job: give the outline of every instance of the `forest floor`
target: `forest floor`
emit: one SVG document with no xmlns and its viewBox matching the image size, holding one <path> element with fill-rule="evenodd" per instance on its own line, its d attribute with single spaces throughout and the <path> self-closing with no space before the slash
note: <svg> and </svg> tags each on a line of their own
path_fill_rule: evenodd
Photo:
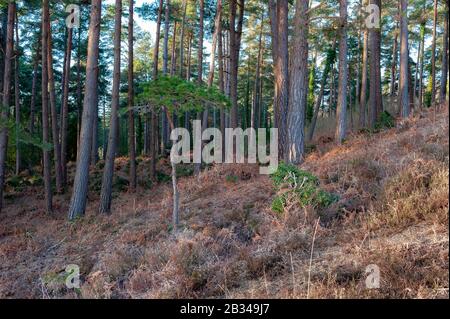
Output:
<svg viewBox="0 0 450 319">
<path fill-rule="evenodd" d="M 331 138 L 320 137 L 301 168 L 317 176 L 323 189 L 339 196 L 338 202 L 323 210 L 288 202 L 283 213 L 274 212 L 271 204 L 277 193 L 270 177 L 258 175 L 258 168 L 251 165 L 219 165 L 210 167 L 198 176 L 187 176 L 180 179 L 182 229 L 175 235 L 171 228 L 171 188 L 169 182 L 161 182 L 156 188 L 146 184 L 147 168 L 146 159 L 140 159 L 139 171 L 140 187 L 136 195 L 127 193 L 124 178 L 116 178 L 112 217 L 97 215 L 101 164 L 92 169 L 91 188 L 86 218 L 68 223 L 66 215 L 70 194 L 55 196 L 55 212 L 51 217 L 43 211 L 43 189 L 39 186 L 9 187 L 5 208 L 0 218 L 0 298 L 281 298 L 449 298 L 449 235 L 448 231 L 449 159 L 449 130 L 447 108 L 435 117 L 431 110 L 405 121 L 398 121 L 396 127 L 374 134 L 366 132 L 352 135 L 344 145 L 336 146 Z M 68 264 L 79 264 L 81 275 L 81 288 L 74 290 L 67 289 L 64 283 L 67 276 L 65 269 Z M 371 264 L 380 269 L 380 289 L 368 289 L 366 281 Z M 117 175 L 126 177 L 127 159 L 117 159 Z M 159 167 L 169 167 L 162 159 Z"/>
</svg>

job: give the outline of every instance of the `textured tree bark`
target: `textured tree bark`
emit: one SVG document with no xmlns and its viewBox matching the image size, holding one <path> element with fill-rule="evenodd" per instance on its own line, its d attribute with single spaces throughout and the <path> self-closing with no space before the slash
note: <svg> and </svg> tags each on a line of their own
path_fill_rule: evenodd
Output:
<svg viewBox="0 0 450 319">
<path fill-rule="evenodd" d="M 11 93 L 10 90 L 12 70 L 12 62 L 14 45 L 14 41 L 13 37 L 14 33 L 14 24 L 16 5 L 14 1 L 8 3 L 8 9 L 7 24 L 5 40 L 6 42 L 4 55 L 3 92 L 1 108 L 1 119 L 4 123 L 8 120 L 9 114 L 9 109 Z M 6 166 L 5 168 L 7 153 L 8 135 L 8 131 L 7 127 L 2 127 L 0 133 L 0 213 L 3 206 L 3 190 L 6 172 L 5 173 Z"/>
<path fill-rule="evenodd" d="M 440 98 L 440 102 L 441 104 L 445 103 L 447 96 L 447 92 L 448 70 L 448 41 L 449 33 L 448 35 L 449 21 L 449 8 L 448 1 L 445 6 L 444 27 L 443 41 L 442 60 L 442 68 L 441 83 Z"/>
<path fill-rule="evenodd" d="M 73 29 L 69 27 L 68 32 L 66 50 L 66 56 L 64 68 L 64 75 L 63 98 L 62 108 L 61 131 L 61 150 L 62 172 L 62 178 L 63 188 L 67 187 L 67 163 L 68 133 L 68 123 L 69 103 L 68 105 L 69 91 L 70 75 L 71 59 L 72 45 Z"/>
<path fill-rule="evenodd" d="M 338 85 L 337 116 L 337 125 L 335 137 L 338 143 L 343 143 L 346 137 L 347 123 L 347 97 L 348 75 L 348 66 L 347 55 L 348 51 L 347 34 L 347 0 L 340 0 L 340 29 L 339 52 L 339 81 Z"/>
<path fill-rule="evenodd" d="M 289 56 L 288 37 L 289 23 L 288 19 L 289 11 L 289 5 L 288 0 L 278 0 L 277 5 L 277 18 L 278 26 L 277 24 L 278 40 L 277 61 L 276 66 L 278 70 L 276 71 L 277 76 L 275 85 L 276 87 L 278 101 L 277 102 L 279 116 L 277 126 L 279 130 L 279 157 L 288 160 L 287 156 L 288 156 L 286 147 L 288 140 L 288 128 L 286 125 L 288 122 L 287 117 L 289 105 Z"/>
<path fill-rule="evenodd" d="M 436 101 L 436 50 L 437 30 L 438 8 L 438 0 L 434 0 L 434 19 L 433 28 L 431 56 L 431 78 L 432 84 L 431 82 L 432 87 L 431 92 L 431 105 L 435 107 Z"/>
<path fill-rule="evenodd" d="M 98 104 L 98 92 L 97 90 L 98 76 L 99 41 L 100 31 L 101 7 L 101 0 L 92 0 L 90 19 L 87 62 L 86 67 L 86 72 L 85 93 L 82 118 L 80 138 L 80 146 L 74 183 L 72 196 L 70 204 L 68 216 L 70 220 L 83 216 L 85 212 L 88 190 L 90 157 L 92 148 L 92 141 L 94 121 L 97 117 L 95 111 Z"/>
<path fill-rule="evenodd" d="M 19 76 L 19 60 L 20 56 L 19 51 L 19 24 L 17 11 L 16 9 L 15 16 L 15 58 L 14 63 L 15 61 L 15 78 L 14 82 L 15 102 L 15 113 L 16 135 L 16 164 L 15 171 L 16 175 L 19 175 L 21 168 L 20 143 L 19 140 L 19 135 L 20 117 L 21 119 L 20 112 L 21 114 L 20 105 L 20 99 Z"/>
<path fill-rule="evenodd" d="M 128 136 L 129 158 L 130 162 L 129 181 L 129 188 L 131 192 L 135 192 L 136 188 L 136 155 L 135 132 L 135 116 L 133 106 L 134 108 L 134 61 L 133 63 L 134 55 L 133 45 L 134 43 L 134 0 L 130 0 L 129 5 L 128 37 L 128 106 Z"/>
<path fill-rule="evenodd" d="M 408 22 L 407 18 L 408 2 L 407 0 L 401 0 L 401 10 L 400 14 L 401 16 L 400 27 L 401 31 L 400 36 L 401 40 L 400 45 L 400 71 L 399 92 L 400 100 L 399 98 L 401 114 L 403 118 L 409 117 L 410 111 L 409 98 L 408 71 L 409 56 L 408 45 Z"/>
<path fill-rule="evenodd" d="M 47 34 L 48 38 L 47 42 L 48 48 L 47 52 L 48 84 L 48 88 L 50 100 L 51 119 L 51 123 L 53 146 L 53 153 L 55 165 L 56 189 L 59 194 L 63 192 L 62 172 L 61 157 L 61 145 L 59 139 L 59 128 L 57 108 L 56 102 L 55 83 L 54 77 L 53 66 L 52 36 L 51 29 L 50 21 L 48 19 L 46 29 L 47 27 Z"/>
<path fill-rule="evenodd" d="M 304 151 L 304 139 L 305 111 L 307 103 L 308 87 L 308 34 L 309 30 L 308 1 L 298 0 L 296 2 L 295 22 L 293 42 L 293 47 L 291 65 L 291 70 L 289 82 L 289 105 L 287 117 L 288 125 L 288 146 L 286 149 L 287 157 L 286 159 L 288 163 L 299 164 L 303 161 Z M 287 54 L 283 51 L 283 44 L 280 51 L 282 56 Z M 285 41 L 284 38 L 281 42 Z"/>
<path fill-rule="evenodd" d="M 363 49 L 362 66 L 362 73 L 361 86 L 359 106 L 360 106 L 359 115 L 359 122 L 360 128 L 364 128 L 366 125 L 366 121 L 367 99 L 367 91 L 368 69 L 368 31 L 366 28 L 364 31 Z"/>
<path fill-rule="evenodd" d="M 49 96 L 49 89 L 50 84 L 48 71 L 49 71 L 48 59 L 49 43 L 49 5 L 48 0 L 43 0 L 42 25 L 42 98 L 42 119 L 43 143 L 50 143 L 49 130 L 49 116 L 48 112 Z M 47 213 L 51 213 L 53 209 L 52 204 L 51 170 L 51 166 L 50 153 L 47 149 L 43 149 L 43 162 L 45 197 Z"/>
<path fill-rule="evenodd" d="M 113 82 L 111 106 L 110 125 L 110 130 L 108 140 L 108 147 L 105 165 L 103 172 L 100 200 L 99 212 L 105 214 L 111 214 L 112 189 L 114 170 L 114 164 L 116 153 L 116 149 L 118 141 L 117 138 L 117 134 L 118 128 L 117 123 L 119 103 L 120 77 L 120 66 L 121 44 L 121 26 L 122 4 L 122 0 L 115 0 L 115 20 L 114 43 L 114 61 Z M 130 14 L 132 11 L 131 6 L 130 8 Z"/>
</svg>

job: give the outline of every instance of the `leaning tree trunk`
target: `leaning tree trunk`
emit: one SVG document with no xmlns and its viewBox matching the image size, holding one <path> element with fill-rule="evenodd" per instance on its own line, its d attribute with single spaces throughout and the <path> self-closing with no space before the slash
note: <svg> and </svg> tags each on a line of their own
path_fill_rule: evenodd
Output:
<svg viewBox="0 0 450 319">
<path fill-rule="evenodd" d="M 292 61 L 289 85 L 289 105 L 287 117 L 288 121 L 288 147 L 286 148 L 287 156 L 287 163 L 298 164 L 303 161 L 304 151 L 304 139 L 305 111 L 307 103 L 308 87 L 308 24 L 309 20 L 308 13 L 308 1 L 296 0 L 296 6 L 295 19 L 294 38 L 292 56 Z M 286 52 L 280 54 L 286 54 Z"/>
<path fill-rule="evenodd" d="M 114 61 L 113 82 L 111 108 L 110 123 L 110 129 L 108 141 L 108 149 L 103 174 L 100 201 L 99 212 L 105 214 L 111 214 L 112 189 L 114 168 L 114 164 L 116 153 L 117 144 L 118 118 L 119 99 L 120 89 L 120 66 L 121 44 L 121 26 L 122 4 L 122 0 L 115 0 L 115 21 L 114 44 Z M 132 16 L 131 14 L 132 10 L 130 10 L 130 20 Z"/>
<path fill-rule="evenodd" d="M 347 34 L 347 0 L 340 0 L 340 29 L 339 52 L 339 78 L 338 89 L 337 112 L 337 118 L 336 139 L 338 143 L 342 143 L 346 137 L 347 121 L 347 96 L 348 74 L 348 66 L 347 55 L 348 51 Z"/>
<path fill-rule="evenodd" d="M 134 61 L 133 63 L 134 55 L 133 47 L 134 41 L 134 26 L 133 22 L 134 16 L 134 0 L 130 0 L 129 7 L 128 39 L 128 141 L 130 166 L 129 177 L 129 184 L 131 192 L 135 192 L 136 188 L 136 156 L 135 133 L 134 106 Z"/>
<path fill-rule="evenodd" d="M 88 52 L 86 70 L 85 93 L 83 109 L 80 138 L 80 146 L 74 183 L 72 196 L 70 204 L 68 218 L 72 220 L 85 214 L 88 190 L 90 157 L 92 148 L 92 140 L 94 121 L 97 117 L 94 113 L 98 102 L 98 92 L 97 88 L 98 80 L 99 37 L 100 33 L 101 5 L 101 0 L 92 0 L 89 31 Z"/>
<path fill-rule="evenodd" d="M 56 189 L 58 193 L 63 193 L 62 180 L 61 151 L 61 148 L 59 138 L 59 132 L 57 110 L 56 100 L 55 85 L 53 66 L 52 38 L 50 21 L 47 22 L 48 48 L 47 52 L 48 68 L 48 87 L 50 100 L 51 118 L 51 123 L 54 153 L 55 170 L 56 180 Z"/>
<path fill-rule="evenodd" d="M 308 133 L 308 141 L 312 141 L 314 134 L 315 129 L 321 104 L 323 100 L 324 93 L 326 84 L 327 84 L 328 78 L 331 68 L 335 61 L 336 51 L 336 44 L 337 42 L 335 37 L 332 47 L 328 50 L 327 54 L 327 58 L 325 62 L 325 66 L 323 71 L 319 94 L 316 100 L 313 113 L 313 117 L 311 123 Z"/>
<path fill-rule="evenodd" d="M 48 73 L 49 69 L 48 49 L 50 47 L 48 42 L 49 38 L 49 27 L 50 23 L 49 18 L 49 5 L 48 0 L 43 0 L 42 27 L 42 93 L 42 119 L 43 143 L 50 143 L 49 130 L 49 116 L 48 111 L 50 82 Z M 43 153 L 44 186 L 45 190 L 46 206 L 47 212 L 51 213 L 53 209 L 52 206 L 51 167 L 50 152 L 44 148 Z"/>
<path fill-rule="evenodd" d="M 65 188 L 67 184 L 67 160 L 68 138 L 68 131 L 69 103 L 68 105 L 69 91 L 70 75 L 71 57 L 72 45 L 73 29 L 69 27 L 68 32 L 66 50 L 66 57 L 64 69 L 64 76 L 63 99 L 62 107 L 61 134 L 61 150 L 62 172 L 63 187 Z"/>
<path fill-rule="evenodd" d="M 401 19 L 400 26 L 401 30 L 400 36 L 401 40 L 400 49 L 400 79 L 399 88 L 400 108 L 402 117 L 405 118 L 409 116 L 410 112 L 409 98 L 408 71 L 408 62 L 409 58 L 408 45 L 408 21 L 407 17 L 408 1 L 406 0 L 401 0 Z"/>
<path fill-rule="evenodd" d="M 11 1 L 8 5 L 8 12 L 6 36 L 6 45 L 4 54 L 3 93 L 1 109 L 1 122 L 7 122 L 9 117 L 10 91 L 12 68 L 13 49 L 14 47 L 13 41 L 14 29 L 14 23 L 16 7 L 15 2 Z M 8 130 L 6 126 L 1 128 L 0 135 L 0 213 L 3 206 L 3 190 L 5 178 L 8 136 Z"/>
</svg>

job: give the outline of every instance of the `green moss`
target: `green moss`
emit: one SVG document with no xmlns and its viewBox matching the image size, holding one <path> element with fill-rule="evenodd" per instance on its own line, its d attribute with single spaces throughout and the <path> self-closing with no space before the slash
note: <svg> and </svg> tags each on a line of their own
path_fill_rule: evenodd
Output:
<svg viewBox="0 0 450 319">
<path fill-rule="evenodd" d="M 395 119 L 389 112 L 385 111 L 381 113 L 380 117 L 375 124 L 375 128 L 376 130 L 387 129 L 395 127 Z"/>
</svg>

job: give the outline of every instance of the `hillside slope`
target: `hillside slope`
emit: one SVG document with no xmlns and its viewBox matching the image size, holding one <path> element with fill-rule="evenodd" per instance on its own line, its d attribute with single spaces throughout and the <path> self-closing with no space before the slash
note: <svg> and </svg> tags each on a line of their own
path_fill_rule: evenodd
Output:
<svg viewBox="0 0 450 319">
<path fill-rule="evenodd" d="M 112 217 L 98 216 L 96 212 L 98 195 L 92 191 L 86 218 L 70 223 L 65 220 L 69 195 L 58 196 L 55 216 L 47 216 L 41 207 L 43 195 L 40 187 L 28 187 L 20 193 L 11 195 L 4 213 L 0 218 L 0 297 L 47 298 L 196 298 L 204 297 L 235 298 L 390 298 L 448 298 L 448 210 L 449 134 L 448 111 L 434 119 L 430 112 L 401 123 L 395 128 L 371 135 L 367 133 L 353 136 L 341 147 L 323 138 L 301 167 L 319 178 L 321 188 L 338 196 L 339 200 L 326 209 L 316 209 L 310 205 L 303 206 L 288 198 L 282 213 L 273 212 L 271 204 L 277 192 L 269 177 L 259 175 L 257 167 L 247 165 L 215 166 L 195 177 L 185 177 L 180 180 L 182 231 L 175 236 L 170 229 L 171 201 L 171 187 L 164 183 L 153 189 L 141 188 L 137 196 L 116 192 Z M 81 289 L 74 291 L 65 289 L 65 266 L 76 263 L 81 269 Z M 365 272 L 368 265 L 376 265 L 380 270 L 380 289 L 367 289 Z"/>
</svg>

